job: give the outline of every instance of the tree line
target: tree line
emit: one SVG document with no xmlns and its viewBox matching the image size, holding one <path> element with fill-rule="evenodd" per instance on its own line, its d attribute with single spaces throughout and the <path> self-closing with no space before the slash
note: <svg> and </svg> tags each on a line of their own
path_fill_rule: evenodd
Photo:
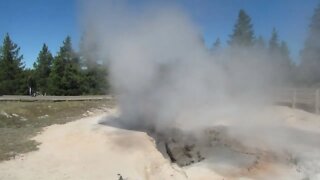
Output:
<svg viewBox="0 0 320 180">
<path fill-rule="evenodd" d="M 89 55 L 91 53 L 85 53 L 86 49 L 81 42 L 80 49 L 79 53 L 73 49 L 70 36 L 66 37 L 56 55 L 52 55 L 47 45 L 44 44 L 34 64 L 32 69 L 25 68 L 23 57 L 20 53 L 20 47 L 14 42 L 7 33 L 4 38 L 0 51 L 0 95 L 6 94 L 8 95 L 37 93 L 51 95 L 75 95 L 98 94 L 105 94 L 110 92 L 110 85 L 108 79 L 108 69 L 104 61 L 100 61 Z M 272 69 L 278 69 L 277 72 L 284 72 L 278 77 L 292 85 L 311 86 L 320 86 L 320 4 L 315 10 L 310 23 L 308 35 L 301 53 L 301 64 L 294 64 L 290 58 L 289 49 L 286 42 L 280 40 L 276 29 L 274 28 L 271 33 L 271 38 L 267 41 L 261 36 L 256 36 L 254 32 L 250 17 L 244 10 L 240 10 L 232 33 L 228 42 L 228 48 L 231 49 L 241 48 L 259 51 L 268 56 L 268 61 L 272 61 Z M 211 50 L 215 55 L 222 49 L 219 37 L 214 43 Z"/>
<path fill-rule="evenodd" d="M 54 57 L 45 43 L 42 47 L 32 69 L 27 69 L 22 61 L 23 57 L 20 53 L 20 47 L 11 40 L 9 34 L 6 34 L 0 51 L 0 95 L 24 95 L 37 93 L 45 95 L 75 95 L 98 94 L 105 94 L 109 92 L 108 74 L 106 65 L 94 59 L 91 59 L 81 52 L 77 53 L 72 47 L 71 39 L 68 35 L 65 39 L 57 54 Z"/>
<path fill-rule="evenodd" d="M 213 55 L 225 54 L 229 55 L 227 57 L 223 56 L 223 62 L 230 75 L 238 76 L 237 71 L 249 71 L 244 75 L 249 75 L 253 73 L 255 68 L 259 72 L 256 76 L 255 80 L 259 81 L 263 81 L 263 78 L 268 79 L 274 78 L 271 85 L 276 86 L 291 86 L 296 84 L 296 71 L 297 67 L 290 58 L 289 49 L 287 43 L 279 38 L 276 28 L 273 28 L 270 34 L 270 39 L 266 40 L 263 36 L 256 35 L 254 31 L 253 25 L 251 22 L 251 18 L 244 10 L 240 10 L 233 30 L 227 43 L 229 45 L 225 48 L 221 48 L 221 42 L 219 38 L 214 42 L 210 50 Z M 243 80 L 251 80 L 247 77 L 243 77 Z M 270 83 L 270 81 L 266 81 L 265 83 Z"/>
<path fill-rule="evenodd" d="M 221 48 L 221 42 L 219 38 L 212 44 L 211 51 L 215 54 L 219 53 L 222 50 L 229 49 L 242 49 L 258 52 L 257 55 L 264 55 L 261 57 L 257 57 L 269 62 L 263 65 L 269 65 L 270 70 L 269 74 L 274 72 L 278 73 L 275 81 L 281 82 L 282 85 L 288 86 L 303 86 L 305 87 L 320 86 L 320 3 L 315 9 L 309 27 L 308 35 L 303 48 L 300 52 L 299 63 L 294 63 L 290 57 L 290 52 L 287 43 L 279 38 L 278 32 L 274 27 L 272 30 L 270 39 L 266 40 L 261 36 L 256 36 L 253 29 L 253 25 L 251 22 L 251 18 L 244 10 L 240 10 L 232 33 L 228 42 L 228 48 Z"/>
</svg>

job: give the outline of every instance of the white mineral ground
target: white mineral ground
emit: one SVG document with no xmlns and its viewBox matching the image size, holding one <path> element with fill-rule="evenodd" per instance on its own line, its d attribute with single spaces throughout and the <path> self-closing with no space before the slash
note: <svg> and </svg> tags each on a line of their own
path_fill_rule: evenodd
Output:
<svg viewBox="0 0 320 180">
<path fill-rule="evenodd" d="M 67 180 L 71 179 L 78 180 L 118 180 L 120 173 L 123 179 L 132 180 L 153 180 L 182 179 L 207 180 L 222 179 L 226 180 L 237 179 L 300 179 L 304 178 L 300 168 L 289 163 L 283 163 L 279 162 L 271 155 L 262 155 L 258 158 L 254 155 L 247 154 L 244 152 L 234 150 L 225 146 L 220 146 L 213 148 L 212 152 L 202 151 L 213 155 L 208 158 L 200 162 L 192 164 L 188 166 L 180 167 L 172 163 L 161 154 L 157 149 L 154 140 L 144 132 L 126 130 L 99 124 L 98 121 L 117 112 L 114 108 L 107 111 L 109 112 L 98 113 L 82 119 L 62 125 L 53 125 L 47 128 L 40 134 L 33 139 L 41 142 L 38 151 L 31 152 L 17 157 L 11 160 L 0 163 L 0 180 L 36 180 L 40 179 L 53 180 Z M 320 120 L 319 116 L 300 110 L 295 110 L 285 107 L 272 107 L 275 113 L 285 121 L 288 126 L 297 128 L 303 131 L 308 131 L 319 132 L 320 124 Z"/>
</svg>

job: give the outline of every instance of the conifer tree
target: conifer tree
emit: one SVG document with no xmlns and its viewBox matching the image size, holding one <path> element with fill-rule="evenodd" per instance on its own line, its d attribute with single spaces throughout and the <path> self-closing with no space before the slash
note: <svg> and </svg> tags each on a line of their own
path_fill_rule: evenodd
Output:
<svg viewBox="0 0 320 180">
<path fill-rule="evenodd" d="M 63 44 L 59 51 L 57 56 L 54 59 L 52 67 L 52 70 L 49 77 L 49 81 L 50 93 L 54 95 L 78 95 L 82 94 L 81 89 L 81 85 L 83 77 L 82 76 L 80 69 L 79 59 L 77 55 L 72 48 L 71 39 L 69 36 L 63 41 Z"/>
<path fill-rule="evenodd" d="M 293 65 L 291 60 L 290 55 L 289 49 L 286 42 L 284 41 L 282 41 L 279 48 L 280 54 L 280 61 L 279 65 L 283 74 L 284 81 L 288 82 L 289 83 L 293 82 L 295 80 L 293 76 Z"/>
<path fill-rule="evenodd" d="M 105 94 L 109 92 L 108 73 L 108 66 L 102 62 L 98 60 L 97 51 L 98 46 L 93 42 L 90 42 L 87 37 L 85 33 L 80 42 L 80 54 L 83 72 L 84 74 L 84 79 L 82 89 L 85 93 L 90 94 Z"/>
<path fill-rule="evenodd" d="M 251 23 L 251 19 L 244 10 L 241 9 L 239 12 L 237 21 L 236 22 L 232 35 L 230 35 L 230 39 L 229 43 L 231 46 L 244 47 L 249 47 L 253 45 L 254 39 L 254 35 L 253 28 Z"/>
<path fill-rule="evenodd" d="M 17 94 L 26 93 L 27 91 L 27 83 L 26 83 L 23 75 L 24 65 L 22 62 L 23 56 L 19 54 L 20 48 L 19 46 L 12 41 L 8 33 L 7 35 L 6 33 L 3 43 L 0 54 L 0 94 Z"/>
<path fill-rule="evenodd" d="M 34 79 L 36 83 L 37 91 L 38 91 L 43 94 L 46 94 L 48 91 L 49 90 L 48 85 L 49 76 L 51 71 L 51 66 L 53 59 L 53 57 L 49 50 L 47 45 L 45 44 L 43 44 L 43 46 L 38 56 L 37 60 L 34 64 L 34 75 L 33 79 Z"/>
<path fill-rule="evenodd" d="M 217 38 L 215 42 L 213 44 L 213 50 L 215 51 L 220 49 L 221 47 L 221 43 L 220 38 Z"/>
<path fill-rule="evenodd" d="M 291 64 L 290 56 L 289 53 L 290 55 L 289 49 L 286 42 L 284 41 L 282 41 L 280 45 L 280 51 L 282 59 L 284 62 L 284 64 L 288 65 Z"/>
<path fill-rule="evenodd" d="M 278 38 L 278 34 L 275 28 L 273 28 L 270 40 L 269 41 L 269 52 L 275 55 L 278 55 L 280 52 L 280 47 Z"/>
<path fill-rule="evenodd" d="M 255 47 L 261 50 L 264 50 L 266 48 L 266 44 L 264 38 L 261 36 L 259 36 L 255 41 Z"/>
<path fill-rule="evenodd" d="M 320 70 L 319 72 L 320 66 L 320 3 L 315 10 L 313 15 L 311 21 L 309 28 L 309 33 L 305 42 L 305 44 L 303 49 L 301 53 L 301 57 L 300 72 L 299 74 L 301 79 L 300 79 L 303 83 L 307 83 L 308 85 L 319 84 L 320 84 Z"/>
<path fill-rule="evenodd" d="M 283 41 L 279 42 L 279 37 L 277 32 L 275 28 L 273 28 L 269 42 L 268 51 L 269 49 L 269 62 L 272 68 L 272 73 L 277 74 L 277 78 L 276 80 L 279 84 L 280 85 L 287 85 L 287 84 L 292 82 L 292 65 L 289 53 L 289 49 L 285 41 Z"/>
</svg>

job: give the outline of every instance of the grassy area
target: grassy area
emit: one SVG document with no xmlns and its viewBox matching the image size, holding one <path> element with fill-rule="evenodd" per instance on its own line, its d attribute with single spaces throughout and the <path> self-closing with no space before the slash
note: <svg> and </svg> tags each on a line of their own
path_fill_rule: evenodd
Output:
<svg viewBox="0 0 320 180">
<path fill-rule="evenodd" d="M 0 102 L 0 161 L 7 160 L 19 154 L 29 152 L 37 149 L 38 142 L 29 139 L 33 137 L 45 127 L 54 124 L 63 124 L 77 119 L 84 116 L 87 112 L 96 109 L 101 109 L 114 106 L 114 102 L 111 100 L 104 100 L 102 101 L 75 101 L 53 102 Z"/>
</svg>

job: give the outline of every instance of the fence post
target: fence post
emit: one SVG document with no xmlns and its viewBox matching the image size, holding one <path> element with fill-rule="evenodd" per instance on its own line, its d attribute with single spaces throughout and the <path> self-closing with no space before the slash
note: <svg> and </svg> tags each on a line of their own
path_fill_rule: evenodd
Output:
<svg viewBox="0 0 320 180">
<path fill-rule="evenodd" d="M 292 108 L 295 109 L 296 107 L 296 94 L 297 96 L 296 92 L 297 94 L 296 89 L 293 89 L 293 93 L 292 104 Z"/>
<path fill-rule="evenodd" d="M 316 89 L 315 96 L 315 113 L 318 114 L 319 114 L 319 89 Z"/>
</svg>

